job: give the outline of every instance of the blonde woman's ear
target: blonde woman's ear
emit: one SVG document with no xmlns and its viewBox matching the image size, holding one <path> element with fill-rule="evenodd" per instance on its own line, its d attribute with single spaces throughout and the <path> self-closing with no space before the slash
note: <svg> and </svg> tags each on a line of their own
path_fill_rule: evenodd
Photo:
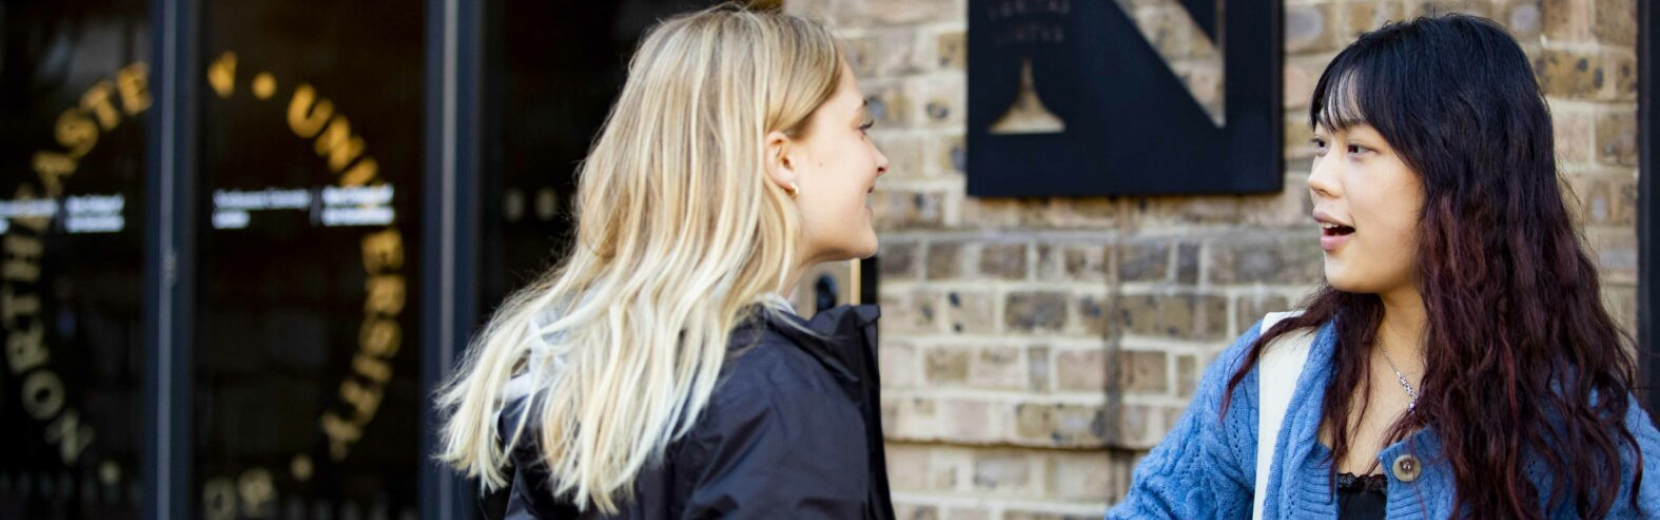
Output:
<svg viewBox="0 0 1660 520">
<path fill-rule="evenodd" d="M 797 174 L 794 170 L 788 155 L 791 140 L 781 132 L 776 131 L 768 133 L 764 142 L 766 172 L 770 181 L 793 197 L 799 192 L 797 181 Z"/>
</svg>

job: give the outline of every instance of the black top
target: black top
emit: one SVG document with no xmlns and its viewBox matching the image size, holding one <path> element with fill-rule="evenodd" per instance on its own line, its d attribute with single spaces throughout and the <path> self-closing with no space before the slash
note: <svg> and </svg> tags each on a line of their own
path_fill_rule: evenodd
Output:
<svg viewBox="0 0 1660 520">
<path fill-rule="evenodd" d="M 1339 520 L 1384 520 L 1386 516 L 1387 490 L 1387 479 L 1382 473 L 1357 477 L 1349 473 L 1344 473 L 1337 476 L 1337 484 Z"/>
<path fill-rule="evenodd" d="M 506 516 L 509 520 L 563 520 L 724 519 L 893 520 L 882 437 L 876 350 L 877 309 L 873 306 L 842 307 L 819 312 L 810 322 L 797 316 L 760 313 L 734 330 L 729 343 L 729 355 L 709 402 L 689 432 L 668 446 L 664 457 L 636 474 L 633 497 L 616 516 L 601 515 L 594 507 L 580 513 L 569 501 L 551 494 L 547 469 L 534 442 L 521 441 L 511 452 L 514 475 Z M 523 408 L 515 401 L 505 408 L 498 423 L 506 436 Z M 526 440 L 538 439 L 527 423 Z"/>
</svg>

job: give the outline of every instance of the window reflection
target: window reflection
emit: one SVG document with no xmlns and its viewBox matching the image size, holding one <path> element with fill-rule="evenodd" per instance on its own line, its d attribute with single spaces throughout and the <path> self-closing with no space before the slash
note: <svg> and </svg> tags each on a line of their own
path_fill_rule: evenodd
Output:
<svg viewBox="0 0 1660 520">
<path fill-rule="evenodd" d="M 194 517 L 212 520 L 239 518 L 392 519 L 416 516 L 418 472 L 425 460 L 418 444 L 425 398 L 420 394 L 418 324 L 424 1 L 396 0 L 326 3 L 248 0 L 205 5 L 202 15 L 198 209 L 198 287 L 194 385 Z"/>
<path fill-rule="evenodd" d="M 142 219 L 145 122 L 150 105 L 145 58 L 149 35 L 146 3 L 129 1 L 36 2 L 0 1 L 0 117 L 0 192 L 0 330 L 6 346 L 0 364 L 0 466 L 0 518 L 137 518 L 145 484 L 139 480 L 139 443 L 142 436 L 141 277 L 143 230 L 135 224 Z"/>
</svg>

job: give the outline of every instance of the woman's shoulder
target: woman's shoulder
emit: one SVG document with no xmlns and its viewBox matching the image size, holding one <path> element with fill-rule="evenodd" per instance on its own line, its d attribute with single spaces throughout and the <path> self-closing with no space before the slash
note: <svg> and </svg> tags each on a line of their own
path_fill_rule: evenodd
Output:
<svg viewBox="0 0 1660 520">
<path fill-rule="evenodd" d="M 1200 381 L 1196 396 L 1208 400 L 1207 406 L 1220 407 L 1225 397 L 1230 400 L 1229 409 L 1242 406 L 1254 409 L 1258 382 L 1261 368 L 1260 355 L 1253 361 L 1252 351 L 1268 329 L 1280 321 L 1298 315 L 1296 311 L 1286 313 L 1272 313 L 1250 325 L 1213 359 L 1206 368 Z M 1329 320 L 1309 329 L 1291 332 L 1294 334 L 1314 334 L 1316 344 L 1311 346 L 1311 351 L 1318 347 L 1318 339 L 1331 325 Z M 1248 369 L 1234 383 L 1235 375 L 1240 373 L 1240 369 L 1249 365 Z M 1267 348 L 1277 348 L 1280 344 L 1277 337 Z M 1236 384 L 1230 393 L 1230 384 Z"/>
<path fill-rule="evenodd" d="M 808 350 L 813 347 L 794 335 L 787 334 L 763 322 L 750 321 L 736 329 L 731 336 L 727 356 L 710 402 L 718 402 L 760 392 L 790 396 L 833 395 L 841 391 L 831 368 Z"/>
</svg>

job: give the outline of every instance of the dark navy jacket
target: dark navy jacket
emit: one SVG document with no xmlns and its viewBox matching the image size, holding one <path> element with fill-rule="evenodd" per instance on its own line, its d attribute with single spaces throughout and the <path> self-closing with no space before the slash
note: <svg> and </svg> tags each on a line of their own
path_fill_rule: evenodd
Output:
<svg viewBox="0 0 1660 520">
<path fill-rule="evenodd" d="M 882 438 L 876 347 L 876 306 L 842 307 L 819 313 L 812 320 L 761 313 L 733 332 L 729 347 L 731 352 L 708 404 L 688 434 L 668 445 L 664 458 L 643 469 L 634 482 L 634 495 L 615 516 L 601 515 L 594 507 L 580 513 L 570 502 L 552 494 L 540 451 L 530 440 L 539 436 L 527 430 L 511 455 L 515 472 L 505 517 L 510 520 L 621 519 L 893 519 Z M 520 406 L 508 405 L 499 421 L 504 433 L 516 422 Z M 817 332 L 817 336 L 801 331 L 784 320 Z"/>
</svg>

